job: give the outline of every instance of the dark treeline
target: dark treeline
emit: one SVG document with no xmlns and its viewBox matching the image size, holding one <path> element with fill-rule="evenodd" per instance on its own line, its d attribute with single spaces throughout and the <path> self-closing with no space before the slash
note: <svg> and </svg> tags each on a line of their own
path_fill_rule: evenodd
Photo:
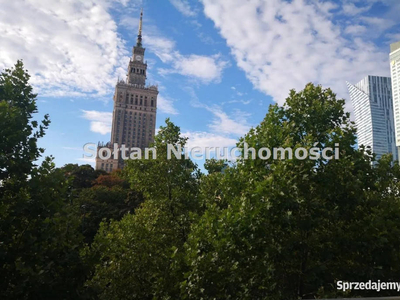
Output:
<svg viewBox="0 0 400 300">
<path fill-rule="evenodd" d="M 49 156 L 39 166 L 35 164 L 44 151 L 36 145 L 51 123 L 48 115 L 40 122 L 34 120 L 37 109 L 28 74 L 20 61 L 13 68 L 3 71 L 0 79 L 0 299 L 273 299 L 279 300 L 392 295 L 397 291 L 380 291 L 353 290 L 345 293 L 336 289 L 336 281 L 398 281 L 400 277 L 400 224 L 399 165 L 392 163 L 390 154 L 377 161 L 367 148 L 356 149 L 356 130 L 344 108 L 344 100 L 338 100 L 332 90 L 309 84 L 300 92 L 291 90 L 284 106 L 271 105 L 263 121 L 238 141 L 239 145 L 244 142 L 257 150 L 263 147 L 313 148 L 334 147 L 336 142 L 340 144 L 340 160 L 240 159 L 234 163 L 212 160 L 206 161 L 207 174 L 203 174 L 191 159 L 166 159 L 167 144 L 184 146 L 188 139 L 181 137 L 180 129 L 168 119 L 155 138 L 156 158 L 129 161 L 124 170 L 108 174 L 86 165 L 81 166 L 70 164 L 57 169 Z"/>
</svg>

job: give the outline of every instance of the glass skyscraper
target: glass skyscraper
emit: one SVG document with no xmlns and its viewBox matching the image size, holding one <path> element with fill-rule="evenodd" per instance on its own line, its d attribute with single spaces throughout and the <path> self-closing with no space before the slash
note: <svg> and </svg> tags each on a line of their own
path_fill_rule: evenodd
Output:
<svg viewBox="0 0 400 300">
<path fill-rule="evenodd" d="M 391 50 L 390 57 L 391 74 L 392 82 L 392 92 L 394 112 L 395 125 L 396 141 L 396 145 L 399 150 L 400 144 L 400 41 L 390 45 L 390 52 Z"/>
<path fill-rule="evenodd" d="M 376 154 L 378 159 L 384 154 L 393 153 L 393 160 L 398 160 L 398 153 L 395 140 L 395 132 L 393 107 L 391 81 L 391 77 L 367 76 L 355 85 L 347 83 L 348 88 L 352 104 L 354 109 L 355 121 L 357 128 L 358 145 L 370 146 L 372 152 Z"/>
</svg>

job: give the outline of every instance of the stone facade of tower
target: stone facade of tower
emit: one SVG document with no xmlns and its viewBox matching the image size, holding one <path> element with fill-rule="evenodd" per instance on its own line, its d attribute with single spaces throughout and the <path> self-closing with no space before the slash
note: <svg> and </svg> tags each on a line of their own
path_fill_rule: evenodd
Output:
<svg viewBox="0 0 400 300">
<path fill-rule="evenodd" d="M 121 80 L 116 84 L 114 96 L 114 104 L 112 121 L 111 142 L 104 144 L 99 142 L 98 149 L 107 147 L 113 155 L 108 159 L 99 158 L 99 152 L 96 159 L 96 170 L 103 170 L 110 172 L 114 170 L 123 168 L 125 160 L 122 159 L 122 153 L 118 152 L 118 160 L 114 154 L 115 147 L 120 148 L 123 144 L 127 149 L 136 148 L 145 149 L 153 142 L 155 133 L 158 87 L 156 86 L 146 86 L 147 63 L 144 60 L 145 48 L 142 47 L 142 39 L 141 35 L 142 25 L 142 12 L 141 14 L 137 42 L 132 51 L 132 56 L 129 62 L 126 80 Z M 126 152 L 125 156 L 129 157 L 130 150 Z"/>
</svg>

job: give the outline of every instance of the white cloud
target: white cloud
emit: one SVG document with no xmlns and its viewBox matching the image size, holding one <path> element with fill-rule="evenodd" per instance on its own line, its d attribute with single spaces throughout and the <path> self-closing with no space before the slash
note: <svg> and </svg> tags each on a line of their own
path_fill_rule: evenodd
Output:
<svg viewBox="0 0 400 300">
<path fill-rule="evenodd" d="M 257 89 L 272 96 L 275 101 L 281 104 L 285 101 L 290 89 L 294 88 L 298 90 L 303 89 L 306 83 L 311 82 L 319 83 L 326 87 L 330 87 L 341 97 L 347 97 L 347 89 L 344 81 L 357 82 L 368 74 L 389 76 L 388 57 L 387 51 L 380 50 L 367 38 L 355 38 L 348 40 L 341 36 L 344 26 L 335 22 L 331 10 L 335 6 L 329 1 L 324 1 L 325 5 L 321 6 L 321 1 L 312 1 L 294 0 L 290 1 L 274 0 L 265 1 L 261 0 L 248 1 L 236 0 L 202 0 L 206 16 L 212 20 L 229 46 L 238 66 L 245 71 L 247 77 Z M 365 18 L 361 21 L 368 26 L 383 26 L 381 20 Z"/>
<path fill-rule="evenodd" d="M 97 96 L 109 93 L 115 83 L 118 76 L 124 74 L 127 60 L 124 43 L 117 34 L 117 27 L 108 9 L 117 3 L 126 4 L 128 1 L 114 1 L 110 0 L 90 1 L 72 0 L 68 1 L 40 0 L 27 0 L 23 2 L 15 1 L 0 0 L 0 41 L 0 69 L 14 65 L 17 59 L 23 59 L 26 67 L 32 76 L 31 80 L 37 92 L 44 96 L 79 96 L 93 94 Z"/>
<path fill-rule="evenodd" d="M 197 147 L 201 147 L 202 149 L 214 147 L 215 148 L 231 147 L 235 146 L 238 141 L 237 139 L 230 138 L 226 136 L 213 133 L 206 132 L 192 131 L 188 131 L 181 134 L 181 135 L 189 138 L 186 146 L 190 149 Z"/>
<path fill-rule="evenodd" d="M 245 134 L 249 131 L 250 127 L 251 126 L 247 123 L 247 119 L 250 114 L 237 110 L 236 109 L 230 117 L 226 112 L 222 111 L 219 107 L 207 107 L 205 108 L 214 115 L 214 119 L 212 121 L 208 126 L 213 132 L 222 133 L 229 135 L 241 136 Z"/>
<path fill-rule="evenodd" d="M 94 132 L 100 133 L 103 135 L 104 135 L 111 132 L 111 126 L 103 122 L 97 121 L 92 121 L 90 126 L 90 130 Z"/>
<path fill-rule="evenodd" d="M 221 105 L 229 104 L 240 103 L 244 105 L 248 105 L 249 104 L 253 101 L 251 100 L 229 100 L 231 101 L 222 102 Z"/>
<path fill-rule="evenodd" d="M 360 21 L 370 26 L 371 30 L 373 27 L 373 31 L 374 31 L 380 34 L 380 33 L 393 26 L 397 23 L 396 22 L 392 20 L 384 18 L 376 17 L 370 17 L 362 16 L 364 17 L 360 17 Z"/>
<path fill-rule="evenodd" d="M 175 42 L 172 40 L 165 37 L 160 36 L 154 29 L 153 32 L 149 35 L 145 35 L 144 38 L 146 42 L 146 47 L 148 48 L 157 55 L 162 62 L 166 63 L 171 61 L 174 59 L 175 53 L 177 51 L 174 50 L 175 46 Z"/>
<path fill-rule="evenodd" d="M 107 134 L 111 132 L 112 118 L 112 113 L 110 112 L 91 111 L 82 110 L 83 114 L 83 116 L 82 117 L 90 121 L 90 130 L 93 132 L 99 133 L 103 135 Z"/>
<path fill-rule="evenodd" d="M 202 42 L 207 45 L 215 45 L 219 43 L 220 42 L 216 42 L 211 36 L 206 34 L 203 32 L 199 32 L 198 35 L 197 35 Z M 201 27 L 201 24 L 197 22 L 198 23 L 194 23 L 199 25 L 196 26 L 199 28 Z"/>
<path fill-rule="evenodd" d="M 229 114 L 222 110 L 222 108 L 218 106 L 211 107 L 206 105 L 198 99 L 197 95 L 192 87 L 187 87 L 186 90 L 192 99 L 191 100 L 191 105 L 196 108 L 206 109 L 208 111 L 212 113 L 213 117 L 208 125 L 210 132 L 202 131 L 186 131 L 181 135 L 188 137 L 188 148 L 191 149 L 194 147 L 201 147 L 203 150 L 205 147 L 214 148 L 234 147 L 238 141 L 239 137 L 244 135 L 249 131 L 250 127 L 248 122 L 249 114 L 239 110 L 235 110 Z"/>
<path fill-rule="evenodd" d="M 357 6 L 353 3 L 351 2 L 347 2 L 349 3 L 345 3 L 342 8 L 343 9 L 343 13 L 347 15 L 354 16 L 363 13 L 367 11 L 371 8 L 372 5 L 371 4 L 364 6 Z"/>
<path fill-rule="evenodd" d="M 400 33 L 396 33 L 392 34 L 387 34 L 386 37 L 387 39 L 388 37 L 389 43 L 394 43 L 400 41 Z"/>
<path fill-rule="evenodd" d="M 346 34 L 355 35 L 361 35 L 365 33 L 366 33 L 367 29 L 365 26 L 359 25 L 348 25 L 350 26 L 346 27 L 345 32 Z"/>
<path fill-rule="evenodd" d="M 209 56 L 193 54 L 187 55 L 183 55 L 175 49 L 176 47 L 175 42 L 172 40 L 162 36 L 153 28 L 148 36 L 145 36 L 146 40 L 146 46 L 154 53 L 156 54 L 163 63 L 171 65 L 171 68 L 160 68 L 159 73 L 163 75 L 172 74 L 176 73 L 199 81 L 206 84 L 212 82 L 219 82 L 222 76 L 223 69 L 228 66 L 228 62 L 221 57 L 221 55 L 217 54 Z"/>
<path fill-rule="evenodd" d="M 137 32 L 137 30 L 139 22 L 139 18 L 136 18 L 131 15 L 122 15 L 120 19 L 118 24 L 123 27 L 133 31 L 133 32 Z"/>
<path fill-rule="evenodd" d="M 157 108 L 162 112 L 168 114 L 177 115 L 178 113 L 178 111 L 174 108 L 173 104 L 173 100 L 164 97 L 160 95 L 158 95 L 157 100 Z"/>
<path fill-rule="evenodd" d="M 206 110 L 212 113 L 213 117 L 211 121 L 208 125 L 212 133 L 228 137 L 232 137 L 237 138 L 246 134 L 249 130 L 251 126 L 248 121 L 248 119 L 252 114 L 236 109 L 235 109 L 229 114 L 224 111 L 219 105 L 209 106 L 200 101 L 199 100 L 193 88 L 191 87 L 187 87 L 185 89 L 191 98 L 191 105 L 196 108 L 201 108 Z M 222 102 L 222 105 L 229 102 Z"/>
<path fill-rule="evenodd" d="M 196 13 L 190 6 L 188 1 L 186 0 L 169 0 L 172 5 L 180 12 L 184 15 L 190 17 L 192 17 L 196 15 Z"/>
<path fill-rule="evenodd" d="M 172 62 L 173 68 L 169 69 L 160 69 L 160 74 L 167 74 L 176 73 L 193 78 L 198 79 L 204 83 L 208 83 L 214 81 L 219 82 L 221 78 L 223 69 L 227 66 L 227 61 L 221 60 L 220 55 L 206 56 L 197 55 L 191 54 L 193 55 L 184 56 L 176 52 L 172 58 Z"/>
</svg>

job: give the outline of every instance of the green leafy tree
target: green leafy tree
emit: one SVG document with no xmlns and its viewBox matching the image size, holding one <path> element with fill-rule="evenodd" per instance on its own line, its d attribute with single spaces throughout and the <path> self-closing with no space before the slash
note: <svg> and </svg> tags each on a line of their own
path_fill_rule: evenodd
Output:
<svg viewBox="0 0 400 300">
<path fill-rule="evenodd" d="M 108 174 L 102 170 L 94 170 L 93 167 L 87 164 L 85 165 L 71 164 L 67 164 L 60 169 L 64 172 L 66 178 L 70 180 L 72 188 L 73 188 L 79 191 L 83 189 L 92 187 L 99 176 Z"/>
<path fill-rule="evenodd" d="M 36 94 L 32 93 L 32 88 L 28 82 L 30 77 L 28 73 L 24 70 L 22 61 L 18 61 L 14 68 L 7 69 L 0 74 L 0 143 L 1 147 L 0 156 L 0 181 L 3 181 L 11 177 L 26 178 L 31 172 L 34 167 L 35 160 L 38 159 L 43 150 L 37 146 L 37 139 L 45 135 L 45 131 L 50 123 L 48 115 L 45 115 L 42 123 L 32 120 L 33 114 L 37 112 L 36 101 Z"/>
<path fill-rule="evenodd" d="M 182 286 L 184 296 L 193 299 L 303 299 L 343 296 L 336 288 L 336 280 L 355 281 L 381 280 L 394 281 L 400 276 L 398 265 L 399 258 L 398 241 L 391 235 L 398 232 L 400 219 L 398 202 L 399 188 L 399 168 L 390 164 L 390 158 L 380 161 L 377 168 L 372 165 L 374 158 L 370 158 L 363 149 L 355 149 L 356 131 L 348 113 L 343 112 L 344 100 L 338 100 L 331 90 L 308 84 L 302 92 L 292 90 L 283 107 L 272 105 L 263 122 L 240 140 L 239 147 L 245 142 L 257 152 L 261 148 L 289 147 L 293 149 L 301 147 L 308 149 L 340 146 L 340 159 L 327 160 L 322 157 L 315 159 L 243 159 L 220 180 L 225 184 L 218 185 L 219 201 L 209 202 L 206 212 L 192 230 L 187 243 L 187 263 L 191 268 Z M 373 295 L 368 291 L 352 291 L 346 296 Z M 212 194 L 210 187 L 207 194 Z"/>
<path fill-rule="evenodd" d="M 55 168 L 51 158 L 46 158 L 40 167 L 35 166 L 35 162 L 43 151 L 37 145 L 37 140 L 43 136 L 49 123 L 47 114 L 40 125 L 37 121 L 33 121 L 33 114 L 37 112 L 36 96 L 28 82 L 29 76 L 23 68 L 22 62 L 18 61 L 14 68 L 5 70 L 0 76 L 0 142 L 2 146 L 0 153 L 0 262 L 2 268 L 0 274 L 0 299 L 77 299 L 79 286 L 85 281 L 79 250 L 82 245 L 82 237 L 77 229 L 80 221 L 67 200 L 68 183 L 61 172 Z"/>
<path fill-rule="evenodd" d="M 94 186 L 90 188 L 83 189 L 75 201 L 78 209 L 80 212 L 82 233 L 85 237 L 86 242 L 91 243 L 99 228 L 101 221 L 120 220 L 126 213 L 133 213 L 136 208 L 143 202 L 143 198 L 142 194 L 129 188 L 129 184 L 116 173 L 113 174 L 101 175 L 93 182 Z"/>
<path fill-rule="evenodd" d="M 85 270 L 78 249 L 83 247 L 83 238 L 79 232 L 79 219 L 72 207 L 64 201 L 67 189 L 67 184 L 63 182 L 63 175 L 56 170 L 50 159 L 46 159 L 38 169 L 34 169 L 28 182 L 16 192 L 7 183 L 1 201 L 1 207 L 0 234 L 2 243 L 0 247 L 0 258 L 2 267 L 1 278 L 0 298 L 5 299 L 76 299 L 78 295 L 78 289 L 85 280 Z"/>
<path fill-rule="evenodd" d="M 205 168 L 208 172 L 210 174 L 218 172 L 220 173 L 224 171 L 228 166 L 228 162 L 225 160 L 220 160 L 213 158 L 211 159 L 207 159 L 205 162 L 204 166 Z"/>
<path fill-rule="evenodd" d="M 167 156 L 167 144 L 184 147 L 187 139 L 180 136 L 180 129 L 167 119 L 166 126 L 161 128 L 155 139 L 154 146 L 157 150 L 157 156 L 147 159 L 129 161 L 124 171 L 133 189 L 143 193 L 145 201 L 140 208 L 136 209 L 135 213 L 126 215 L 120 222 L 103 223 L 91 247 L 88 257 L 96 257 L 97 261 L 93 278 L 88 282 L 88 286 L 98 293 L 100 299 L 176 299 L 180 298 L 180 284 L 187 269 L 184 263 L 184 244 L 189 234 L 191 225 L 200 209 L 198 197 L 199 178 L 200 174 L 196 165 L 189 159 L 178 159 L 173 154 L 170 160 Z"/>
<path fill-rule="evenodd" d="M 116 171 L 111 174 L 101 170 L 94 170 L 92 166 L 88 165 L 67 164 L 58 170 L 63 174 L 68 185 L 68 199 L 71 205 L 73 205 L 77 216 L 81 219 L 81 232 L 85 237 L 85 242 L 91 243 L 99 227 L 100 223 L 103 219 L 108 220 L 112 219 L 116 220 L 120 220 L 125 213 L 132 212 L 143 200 L 142 194 L 129 189 L 129 183 L 123 178 L 120 170 Z"/>
<path fill-rule="evenodd" d="M 237 175 L 235 167 L 230 166 L 226 160 L 209 159 L 205 161 L 204 168 L 208 171 L 208 175 L 201 178 L 200 191 L 199 198 L 203 208 L 203 210 L 212 207 L 220 209 L 226 208 L 230 203 L 230 199 L 234 198 L 237 194 L 241 192 L 243 188 L 240 184 L 240 182 L 236 180 Z M 231 185 L 232 181 L 236 181 L 237 185 Z"/>
</svg>

